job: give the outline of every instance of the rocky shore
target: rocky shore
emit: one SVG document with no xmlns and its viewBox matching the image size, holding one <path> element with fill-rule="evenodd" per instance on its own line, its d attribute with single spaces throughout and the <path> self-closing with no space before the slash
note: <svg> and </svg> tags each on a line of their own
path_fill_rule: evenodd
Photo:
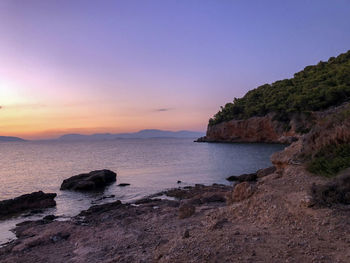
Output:
<svg viewBox="0 0 350 263">
<path fill-rule="evenodd" d="M 14 230 L 19 238 L 0 249 L 0 262 L 219 262 L 350 262 L 350 206 L 340 204 L 329 207 L 318 207 L 313 204 L 310 195 L 310 188 L 314 184 L 326 184 L 326 179 L 309 174 L 302 165 L 290 165 L 279 171 L 258 177 L 256 181 L 239 183 L 234 186 L 217 185 L 188 187 L 169 190 L 131 204 L 123 204 L 119 201 L 98 206 L 94 206 L 68 221 L 57 221 L 52 218 L 46 218 L 42 220 L 22 223 Z M 161 199 L 164 195 L 172 200 Z"/>
</svg>

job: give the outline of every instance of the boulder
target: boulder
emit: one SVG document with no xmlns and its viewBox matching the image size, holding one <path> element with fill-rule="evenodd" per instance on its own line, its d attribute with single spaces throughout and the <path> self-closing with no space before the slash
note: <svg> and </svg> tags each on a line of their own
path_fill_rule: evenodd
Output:
<svg viewBox="0 0 350 263">
<path fill-rule="evenodd" d="M 55 193 L 45 193 L 41 191 L 33 192 L 34 193 L 22 195 L 13 199 L 5 200 L 0 202 L 0 218 L 6 216 L 10 215 L 33 209 L 41 209 L 55 206 L 56 204 L 54 198 L 58 195 Z"/>
<path fill-rule="evenodd" d="M 109 184 L 116 181 L 116 177 L 117 175 L 113 171 L 107 170 L 96 170 L 98 171 L 93 171 L 89 173 L 77 175 L 64 180 L 60 188 L 62 190 L 66 190 L 85 191 L 94 190 L 103 188 Z"/>
<path fill-rule="evenodd" d="M 239 176 L 231 176 L 227 178 L 226 179 L 226 180 L 231 181 L 245 182 L 248 181 L 256 181 L 257 177 L 257 173 L 251 173 L 249 174 L 243 174 Z"/>
</svg>

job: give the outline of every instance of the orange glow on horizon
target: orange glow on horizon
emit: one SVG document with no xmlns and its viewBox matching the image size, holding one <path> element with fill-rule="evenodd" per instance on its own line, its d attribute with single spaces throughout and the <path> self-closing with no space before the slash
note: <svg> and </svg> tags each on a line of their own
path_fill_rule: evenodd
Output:
<svg viewBox="0 0 350 263">
<path fill-rule="evenodd" d="M 192 101 L 177 109 L 175 104 L 182 99 L 182 94 L 175 94 L 161 104 L 161 98 L 156 96 L 151 91 L 145 92 L 146 96 L 140 96 L 131 88 L 124 88 L 120 91 L 102 92 L 97 89 L 88 89 L 83 93 L 79 93 L 83 88 L 76 88 L 75 83 L 80 86 L 84 84 L 71 80 L 67 82 L 57 81 L 51 83 L 41 78 L 41 72 L 31 72 L 30 81 L 26 78 L 23 72 L 15 72 L 13 78 L 22 79 L 21 83 L 0 79 L 0 136 L 15 136 L 27 139 L 45 139 L 54 138 L 67 133 L 81 133 L 85 134 L 134 132 L 144 129 L 183 130 L 205 131 L 209 114 L 214 111 L 191 105 Z M 162 105 L 172 105 L 166 108 Z M 127 87 L 132 84 L 124 83 Z M 45 88 L 49 86 L 50 90 Z"/>
<path fill-rule="evenodd" d="M 45 104 L 22 99 L 14 96 L 10 97 L 9 92 L 6 93 L 8 99 L 4 100 L 5 96 L 2 96 L 0 115 L 0 135 L 5 136 L 15 136 L 27 139 L 45 139 L 54 138 L 64 134 L 71 133 L 93 134 L 94 133 L 111 133 L 134 132 L 144 129 L 183 130 L 187 130 L 204 131 L 206 126 L 206 114 L 200 114 L 195 111 L 187 111 L 186 109 L 172 110 L 162 109 L 158 110 L 137 108 L 139 109 L 118 108 L 111 104 L 107 104 L 101 107 L 99 103 L 85 105 L 80 103 L 68 105 L 57 103 L 53 105 L 49 106 Z M 4 89 L 2 94 L 5 94 Z"/>
</svg>

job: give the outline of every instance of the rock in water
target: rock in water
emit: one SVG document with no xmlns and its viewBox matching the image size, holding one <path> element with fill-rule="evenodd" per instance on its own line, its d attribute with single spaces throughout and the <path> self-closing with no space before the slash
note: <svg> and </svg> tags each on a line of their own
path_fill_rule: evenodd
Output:
<svg viewBox="0 0 350 263">
<path fill-rule="evenodd" d="M 33 192 L 34 193 L 22 195 L 13 199 L 5 200 L 0 202 L 0 217 L 18 213 L 28 210 L 33 209 L 40 209 L 45 208 L 52 207 L 56 205 L 54 198 L 58 195 L 55 193 L 45 193 L 41 191 Z"/>
<path fill-rule="evenodd" d="M 93 190 L 105 187 L 106 186 L 111 183 L 116 181 L 116 177 L 117 175 L 113 171 L 107 170 L 97 170 L 89 173 L 77 175 L 64 180 L 62 184 L 60 189 L 63 190 L 67 190 L 86 191 Z"/>
</svg>

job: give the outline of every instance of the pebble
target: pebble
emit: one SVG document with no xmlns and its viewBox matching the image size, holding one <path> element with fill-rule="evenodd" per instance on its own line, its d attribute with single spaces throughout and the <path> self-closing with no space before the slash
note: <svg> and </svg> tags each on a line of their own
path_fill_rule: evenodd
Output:
<svg viewBox="0 0 350 263">
<path fill-rule="evenodd" d="M 189 231 L 190 230 L 186 229 L 183 235 L 183 238 L 189 238 L 190 236 Z"/>
</svg>

